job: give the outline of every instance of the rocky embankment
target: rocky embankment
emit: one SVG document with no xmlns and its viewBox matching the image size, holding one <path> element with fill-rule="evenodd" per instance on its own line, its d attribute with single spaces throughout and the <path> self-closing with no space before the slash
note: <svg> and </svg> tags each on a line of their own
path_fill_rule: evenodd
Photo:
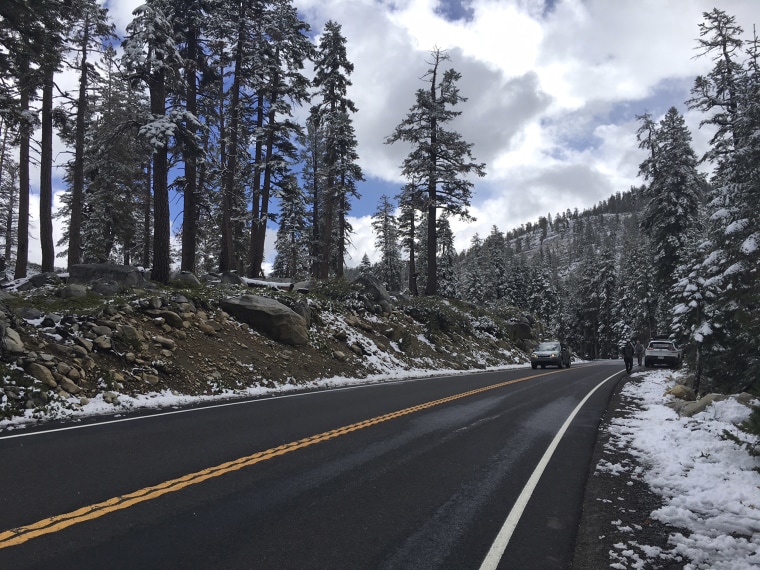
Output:
<svg viewBox="0 0 760 570">
<path fill-rule="evenodd" d="M 213 276 L 202 281 L 184 274 L 167 287 L 158 287 L 131 269 L 120 266 L 83 266 L 62 277 L 50 273 L 12 284 L 0 293 L 0 336 L 3 340 L 0 367 L 0 420 L 19 415 L 44 418 L 52 405 L 76 408 L 97 397 L 118 407 L 120 396 L 169 391 L 177 394 L 200 395 L 232 393 L 256 386 L 304 385 L 314 380 L 336 377 L 361 378 L 404 370 L 469 369 L 523 362 L 536 334 L 530 318 L 507 310 L 497 314 L 472 306 L 443 300 L 392 298 L 376 280 L 361 277 L 356 283 L 336 282 L 312 287 L 305 284 L 285 287 L 243 280 L 236 276 Z"/>
</svg>

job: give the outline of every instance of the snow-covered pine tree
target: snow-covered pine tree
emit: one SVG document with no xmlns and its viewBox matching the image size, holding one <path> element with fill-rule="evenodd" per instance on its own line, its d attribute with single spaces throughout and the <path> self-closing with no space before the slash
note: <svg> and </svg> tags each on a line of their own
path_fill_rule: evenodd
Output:
<svg viewBox="0 0 760 570">
<path fill-rule="evenodd" d="M 376 271 L 378 278 L 386 284 L 386 288 L 391 291 L 401 291 L 401 274 L 402 266 L 398 226 L 394 213 L 395 207 L 390 201 L 388 196 L 382 195 L 375 212 L 372 216 L 371 226 L 375 235 L 375 246 L 381 257 Z"/>
<path fill-rule="evenodd" d="M 327 278 L 332 270 L 333 274 L 342 276 L 348 236 L 346 217 L 350 209 L 350 198 L 358 198 L 356 183 L 364 178 L 358 162 L 357 145 L 351 114 L 357 112 L 355 105 L 348 97 L 349 78 L 355 67 L 347 58 L 346 41 L 340 25 L 332 20 L 327 22 L 319 43 L 314 61 L 315 71 L 313 82 L 317 100 L 312 109 L 312 119 L 322 134 L 323 146 L 321 177 L 317 201 L 321 207 L 319 261 L 318 277 Z"/>
<path fill-rule="evenodd" d="M 127 27 L 128 35 L 123 43 L 124 52 L 123 61 L 127 73 L 132 81 L 146 84 L 149 93 L 152 117 L 139 129 L 139 135 L 149 141 L 153 148 L 152 172 L 154 211 L 152 279 L 164 283 L 169 282 L 171 257 L 170 244 L 170 219 L 168 182 L 169 166 L 168 155 L 170 142 L 183 127 L 183 123 L 189 116 L 181 109 L 168 109 L 167 98 L 170 94 L 181 92 L 183 80 L 180 72 L 184 63 L 177 48 L 171 17 L 171 6 L 169 0 L 149 0 L 134 11 L 134 18 Z"/>
<path fill-rule="evenodd" d="M 491 230 L 491 232 L 483 241 L 482 245 L 485 262 L 485 273 L 483 277 L 485 281 L 483 293 L 485 300 L 490 301 L 498 300 L 504 297 L 504 292 L 507 275 L 505 253 L 507 246 L 504 234 L 494 225 Z"/>
<path fill-rule="evenodd" d="M 249 256 L 249 275 L 261 274 L 264 255 L 267 223 L 270 219 L 270 198 L 275 188 L 289 172 L 288 165 L 296 160 L 298 152 L 293 140 L 300 134 L 301 127 L 292 120 L 293 107 L 308 101 L 308 81 L 303 74 L 304 63 L 313 56 L 313 47 L 307 35 L 310 29 L 309 25 L 301 19 L 291 0 L 275 0 L 266 3 L 259 26 L 264 35 L 257 37 L 258 60 L 254 72 L 258 104 L 256 140 L 255 171 L 262 173 L 261 185 L 252 187 L 252 217 Z"/>
<path fill-rule="evenodd" d="M 436 48 L 431 53 L 430 67 L 424 79 L 430 86 L 426 89 L 417 89 L 414 103 L 407 116 L 386 140 L 386 145 L 401 141 L 408 143 L 412 148 L 402 165 L 402 174 L 411 182 L 419 181 L 425 190 L 424 210 L 427 215 L 426 285 L 425 295 L 434 295 L 438 293 L 436 220 L 439 209 L 466 219 L 470 217 L 469 210 L 473 184 L 466 176 L 470 174 L 485 176 L 485 165 L 474 161 L 471 151 L 473 145 L 462 140 L 460 133 L 446 129 L 448 124 L 461 113 L 451 108 L 467 100 L 460 95 L 457 85 L 461 75 L 453 69 L 441 70 L 442 65 L 450 59 L 446 52 Z"/>
<path fill-rule="evenodd" d="M 408 287 L 411 295 L 418 296 L 418 290 L 417 243 L 419 231 L 419 213 L 422 203 L 420 186 L 410 181 L 406 183 L 397 197 L 400 211 L 398 222 L 398 228 L 401 248 L 406 250 L 408 254 Z"/>
<path fill-rule="evenodd" d="M 82 229 L 84 210 L 85 166 L 88 131 L 95 116 L 93 109 L 97 104 L 102 84 L 103 69 L 98 61 L 104 59 L 104 52 L 114 38 L 113 25 L 109 20 L 107 10 L 94 0 L 78 0 L 72 3 L 67 11 L 69 23 L 65 38 L 68 54 L 64 61 L 67 66 L 78 74 L 78 88 L 75 95 L 64 91 L 60 96 L 61 101 L 55 109 L 54 120 L 60 137 L 72 150 L 72 157 L 66 166 L 65 178 L 69 191 L 65 201 L 67 214 L 64 221 L 68 238 L 57 245 L 66 245 L 61 255 L 65 255 L 69 266 L 80 263 L 82 258 Z"/>
<path fill-rule="evenodd" d="M 733 17 L 718 9 L 704 14 L 705 22 L 699 26 L 701 55 L 711 57 L 716 64 L 709 74 L 695 79 L 690 106 L 708 114 L 702 123 L 712 125 L 716 130 L 705 158 L 715 163 L 715 170 L 711 182 L 714 189 L 710 203 L 712 250 L 706 253 L 707 273 L 720 280 L 721 295 L 715 301 L 714 316 L 725 325 L 721 332 L 726 342 L 719 342 L 715 333 L 710 337 L 720 355 L 715 355 L 705 362 L 706 372 L 718 371 L 725 380 L 724 389 L 735 390 L 758 384 L 760 370 L 760 319 L 757 315 L 760 302 L 758 267 L 760 263 L 760 226 L 757 215 L 757 205 L 760 201 L 760 78 L 758 72 L 758 43 L 755 37 L 744 50 L 743 31 Z"/>
<path fill-rule="evenodd" d="M 276 194 L 280 203 L 279 224 L 275 246 L 277 252 L 274 263 L 272 274 L 276 277 L 294 280 L 305 279 L 309 273 L 309 244 L 307 228 L 307 214 L 303 192 L 299 186 L 297 178 L 291 174 L 284 179 Z"/>
<path fill-rule="evenodd" d="M 455 265 L 457 254 L 454 244 L 454 235 L 450 223 L 448 215 L 445 213 L 437 218 L 437 235 L 438 253 L 437 257 L 438 279 L 438 294 L 444 297 L 456 298 L 457 281 L 454 264 Z"/>
<path fill-rule="evenodd" d="M 148 142 L 134 135 L 149 113 L 148 103 L 141 93 L 130 88 L 129 84 L 124 82 L 115 62 L 116 51 L 109 46 L 103 55 L 102 84 L 98 86 L 97 96 L 87 106 L 97 119 L 87 121 L 83 154 L 82 172 L 84 181 L 80 235 L 80 262 L 115 262 L 129 264 L 136 260 L 143 264 L 149 256 L 142 255 L 145 245 L 150 245 L 150 234 L 146 237 L 143 233 L 146 220 L 150 226 L 150 181 L 145 178 L 152 150 Z M 63 206 L 59 214 L 65 219 L 70 218 L 74 191 L 65 194 L 62 199 Z M 67 226 L 58 245 L 70 244 L 69 230 Z M 75 172 L 71 163 L 66 175 L 66 181 L 72 185 Z"/>
<path fill-rule="evenodd" d="M 17 217 L 18 191 L 18 165 L 11 155 L 10 141 L 12 134 L 9 123 L 4 119 L 0 117 L 0 236 L 3 240 L 4 246 L 0 253 L 3 258 L 4 267 L 2 277 L 5 277 L 4 272 L 12 260 L 13 250 L 15 243 L 15 228 Z"/>
<path fill-rule="evenodd" d="M 657 127 L 647 113 L 639 118 L 642 124 L 638 132 L 639 147 L 648 151 L 649 156 L 640 166 L 640 172 L 649 183 L 644 189 L 643 195 L 646 202 L 640 220 L 642 229 L 650 237 L 654 255 L 653 262 L 658 289 L 666 299 L 672 286 L 675 268 L 680 264 L 687 234 L 698 222 L 699 209 L 705 184 L 704 177 L 697 170 L 697 157 L 691 145 L 692 138 L 683 117 L 675 107 L 671 107 Z"/>
</svg>

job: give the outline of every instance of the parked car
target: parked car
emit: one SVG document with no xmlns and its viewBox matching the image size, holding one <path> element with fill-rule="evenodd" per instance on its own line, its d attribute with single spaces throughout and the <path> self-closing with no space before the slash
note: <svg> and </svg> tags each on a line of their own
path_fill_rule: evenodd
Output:
<svg viewBox="0 0 760 570">
<path fill-rule="evenodd" d="M 672 341 L 668 339 L 658 339 L 656 338 L 650 341 L 645 351 L 644 362 L 645 367 L 651 367 L 660 365 L 664 365 L 676 368 L 680 367 L 682 363 L 682 350 Z"/>
<path fill-rule="evenodd" d="M 561 368 L 564 366 L 569 368 L 571 364 L 571 352 L 568 346 L 560 341 L 553 340 L 541 342 L 537 348 L 531 353 L 531 365 L 534 370 L 540 365 L 542 369 L 548 365 L 557 366 Z"/>
</svg>

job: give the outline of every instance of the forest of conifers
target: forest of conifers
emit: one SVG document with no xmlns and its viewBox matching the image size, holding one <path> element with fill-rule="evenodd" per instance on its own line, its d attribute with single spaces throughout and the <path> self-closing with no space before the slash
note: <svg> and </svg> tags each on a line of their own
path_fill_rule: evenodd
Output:
<svg viewBox="0 0 760 570">
<path fill-rule="evenodd" d="M 348 96 L 352 69 L 339 23 L 329 21 L 314 44 L 309 27 L 289 0 L 149 0 L 137 10 L 124 38 L 115 38 L 106 10 L 94 0 L 6 0 L 0 4 L 0 232 L 5 242 L 5 258 L 20 279 L 28 267 L 30 166 L 39 165 L 41 270 L 54 270 L 51 169 L 53 132 L 67 145 L 65 206 L 61 211 L 67 264 L 105 261 L 150 266 L 153 280 L 168 282 L 172 265 L 191 272 L 235 270 L 253 277 L 262 274 L 267 222 L 278 227 L 272 276 L 290 279 L 343 277 L 347 271 L 370 272 L 394 289 L 493 305 L 510 304 L 532 312 L 584 357 L 614 357 L 622 339 L 668 334 L 683 344 L 697 377 L 723 390 L 756 389 L 760 375 L 759 247 L 760 163 L 760 42 L 719 8 L 704 14 L 696 54 L 713 62 L 711 73 L 695 78 L 689 101 L 679 101 L 661 118 L 642 112 L 636 144 L 647 153 L 639 169 L 645 184 L 615 195 L 589 212 L 560 212 L 518 229 L 475 238 L 465 252 L 455 252 L 449 215 L 467 216 L 474 178 L 486 172 L 457 133 L 444 130 L 456 113 L 458 72 L 446 67 L 447 53 L 434 50 L 414 106 L 385 142 L 404 141 L 413 149 L 400 168 L 407 182 L 396 197 L 382 196 L 372 222 L 381 261 L 347 269 L 344 258 L 351 231 L 349 214 L 362 182 L 352 121 L 356 108 Z M 679 105 L 685 104 L 711 133 L 710 149 L 698 157 Z M 182 197 L 178 248 L 171 249 L 169 193 Z M 67 93 L 56 88 L 56 77 L 64 71 L 78 76 L 78 91 Z M 309 109 L 303 125 L 294 120 L 297 105 Z M 456 168 L 438 169 L 442 157 Z"/>
</svg>

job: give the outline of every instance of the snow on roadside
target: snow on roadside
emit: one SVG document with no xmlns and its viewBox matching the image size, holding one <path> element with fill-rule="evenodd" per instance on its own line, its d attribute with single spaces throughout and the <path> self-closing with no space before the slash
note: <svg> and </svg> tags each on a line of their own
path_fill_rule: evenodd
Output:
<svg viewBox="0 0 760 570">
<path fill-rule="evenodd" d="M 650 517 L 674 528 L 667 541 L 673 548 L 668 552 L 658 552 L 655 558 L 686 560 L 685 569 L 741 570 L 760 567 L 760 458 L 751 456 L 747 450 L 723 435 L 725 431 L 757 444 L 758 438 L 739 431 L 737 425 L 748 418 L 751 410 L 733 399 L 716 401 L 704 411 L 690 418 L 682 417 L 665 404 L 674 398 L 663 393 L 675 383 L 672 371 L 654 371 L 640 377 L 633 376 L 621 394 L 637 402 L 629 417 L 612 420 L 609 429 L 611 446 L 629 452 L 635 460 L 636 467 L 602 466 L 605 470 L 643 480 L 662 500 L 663 506 L 652 513 Z M 646 547 L 632 540 L 615 554 L 613 568 L 643 568 L 640 554 Z M 626 557 L 620 557 L 621 551 L 631 553 Z"/>
</svg>

